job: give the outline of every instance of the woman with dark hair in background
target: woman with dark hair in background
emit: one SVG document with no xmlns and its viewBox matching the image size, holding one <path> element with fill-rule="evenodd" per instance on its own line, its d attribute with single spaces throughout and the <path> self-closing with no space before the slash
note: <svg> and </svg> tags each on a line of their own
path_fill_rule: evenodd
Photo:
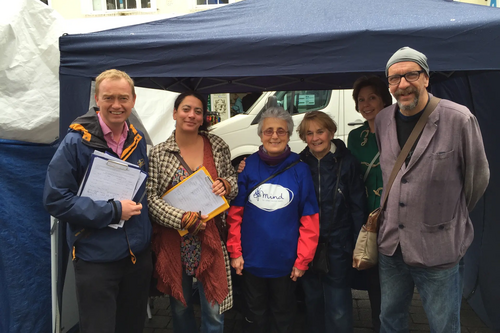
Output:
<svg viewBox="0 0 500 333">
<path fill-rule="evenodd" d="M 226 143 L 218 137 L 207 132 L 208 123 L 206 118 L 207 106 L 206 100 L 195 92 L 187 92 L 179 95 L 174 104 L 173 118 L 176 122 L 175 131 L 166 141 L 153 148 L 150 159 L 149 177 L 147 183 L 149 211 L 154 225 L 152 246 L 157 258 L 155 270 L 155 274 L 158 278 L 157 289 L 170 296 L 174 333 L 187 333 L 198 332 L 193 310 L 192 289 L 193 277 L 197 278 L 201 309 L 201 331 L 205 333 L 223 333 L 224 323 L 223 312 L 232 307 L 232 287 L 228 254 L 218 229 L 225 225 L 225 218 L 223 213 L 207 222 L 207 216 L 202 216 L 197 212 L 188 212 L 169 205 L 161 198 L 167 191 L 187 177 L 190 173 L 204 166 L 214 181 L 212 187 L 213 192 L 230 200 L 237 195 L 237 176 L 231 164 L 230 152 Z M 179 159 L 184 159 L 184 165 Z"/>
<path fill-rule="evenodd" d="M 348 137 L 348 148 L 352 153 L 360 162 L 367 195 L 368 212 L 371 212 L 380 206 L 380 201 L 383 184 L 379 158 L 379 152 L 375 136 L 375 117 L 382 109 L 392 104 L 392 99 L 386 83 L 380 78 L 375 76 L 369 77 L 363 76 L 354 83 L 353 90 L 353 98 L 355 102 L 356 109 L 366 120 L 363 125 L 351 131 Z M 365 283 L 368 290 L 372 313 L 372 320 L 375 332 L 379 332 L 380 328 L 380 318 L 379 320 L 381 299 L 380 284 L 378 270 L 378 266 L 361 273 L 361 276 Z"/>
</svg>

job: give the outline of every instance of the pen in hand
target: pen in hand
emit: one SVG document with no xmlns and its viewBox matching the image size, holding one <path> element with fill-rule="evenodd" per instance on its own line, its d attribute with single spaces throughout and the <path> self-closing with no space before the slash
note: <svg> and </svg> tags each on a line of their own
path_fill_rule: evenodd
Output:
<svg viewBox="0 0 500 333">
<path fill-rule="evenodd" d="M 141 203 L 145 196 L 147 192 L 147 190 L 144 190 L 144 191 L 141 197 L 140 198 L 136 203 L 138 205 Z"/>
<path fill-rule="evenodd" d="M 142 205 L 141 203 L 144 198 L 146 194 L 146 189 L 139 200 L 135 202 L 131 200 L 125 200 L 121 201 L 122 207 L 122 214 L 121 219 L 126 221 L 130 219 L 132 216 L 141 214 Z"/>
<path fill-rule="evenodd" d="M 128 221 L 132 216 L 136 215 L 140 215 L 141 213 L 142 205 L 140 202 L 136 202 L 132 200 L 120 200 L 121 204 L 122 210 L 121 220 Z"/>
</svg>

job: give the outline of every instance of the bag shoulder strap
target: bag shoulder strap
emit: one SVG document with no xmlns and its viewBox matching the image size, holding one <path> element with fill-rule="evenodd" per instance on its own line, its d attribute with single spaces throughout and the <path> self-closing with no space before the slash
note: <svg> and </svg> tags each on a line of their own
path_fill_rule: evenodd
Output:
<svg viewBox="0 0 500 333">
<path fill-rule="evenodd" d="M 286 171 L 294 166 L 300 162 L 301 161 L 300 159 L 298 160 L 293 162 L 283 169 L 271 175 L 264 180 L 260 182 L 256 185 L 248 192 L 247 197 L 247 201 L 249 196 L 256 188 L 265 183 L 271 179 Z"/>
<path fill-rule="evenodd" d="M 182 157 L 179 152 L 173 152 L 174 156 L 180 161 L 181 165 L 185 168 L 189 175 L 191 175 L 193 172 Z"/>
<path fill-rule="evenodd" d="M 399 155 L 395 163 L 392 171 L 386 186 L 383 190 L 383 198 L 381 204 L 381 209 L 383 210 L 385 206 L 387 197 L 395 179 L 397 174 L 404 162 L 415 142 L 423 130 L 429 116 L 434 110 L 441 99 L 436 97 L 432 96 L 429 102 L 422 115 L 415 126 L 410 135 Z"/>
<path fill-rule="evenodd" d="M 366 171 L 365 172 L 363 179 L 363 181 L 366 181 L 366 177 L 367 178 L 372 167 L 377 159 L 380 155 L 380 151 L 379 150 L 372 160 L 369 165 Z"/>
</svg>

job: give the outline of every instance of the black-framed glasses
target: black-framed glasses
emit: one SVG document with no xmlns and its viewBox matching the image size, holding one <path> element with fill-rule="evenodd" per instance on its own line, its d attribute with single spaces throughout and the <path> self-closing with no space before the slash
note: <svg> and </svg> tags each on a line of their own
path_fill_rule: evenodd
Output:
<svg viewBox="0 0 500 333">
<path fill-rule="evenodd" d="M 421 71 L 411 71 L 406 73 L 402 75 L 396 74 L 397 75 L 392 75 L 387 77 L 389 85 L 396 85 L 400 83 L 402 77 L 404 77 L 407 82 L 413 82 L 418 80 L 421 74 L 425 72 L 424 70 L 419 70 Z"/>
<path fill-rule="evenodd" d="M 275 133 L 280 137 L 282 137 L 288 134 L 288 133 L 289 132 L 284 129 L 280 128 L 275 131 L 273 129 L 269 128 L 261 132 L 266 136 L 271 136 Z"/>
</svg>

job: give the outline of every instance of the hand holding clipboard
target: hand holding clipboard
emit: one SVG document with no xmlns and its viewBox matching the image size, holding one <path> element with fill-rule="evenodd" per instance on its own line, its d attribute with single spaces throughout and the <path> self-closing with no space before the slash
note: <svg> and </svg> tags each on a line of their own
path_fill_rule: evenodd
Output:
<svg viewBox="0 0 500 333">
<path fill-rule="evenodd" d="M 212 190 L 213 181 L 205 167 L 203 167 L 198 170 L 172 188 L 163 195 L 162 199 L 170 205 L 185 211 L 200 212 L 202 216 L 207 216 L 204 221 L 211 219 L 229 208 L 229 205 L 224 197 L 217 194 L 225 192 L 223 184 L 217 186 Z"/>
<path fill-rule="evenodd" d="M 122 212 L 127 217 L 140 214 L 140 208 L 132 200 L 147 178 L 147 174 L 141 170 L 139 166 L 127 162 L 101 152 L 95 151 L 91 157 L 91 161 L 79 189 L 78 195 L 88 197 L 94 200 L 114 200 L 122 202 Z M 112 228 L 118 228 L 123 227 L 124 219 L 120 223 L 108 225 Z"/>
</svg>

